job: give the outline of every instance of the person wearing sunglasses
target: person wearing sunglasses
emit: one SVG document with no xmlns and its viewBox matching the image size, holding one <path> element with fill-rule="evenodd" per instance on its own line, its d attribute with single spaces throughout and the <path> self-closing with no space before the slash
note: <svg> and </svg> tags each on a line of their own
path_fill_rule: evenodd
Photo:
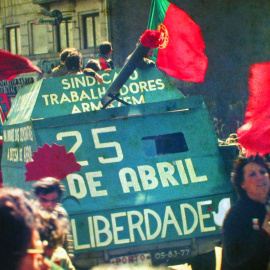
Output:
<svg viewBox="0 0 270 270">
<path fill-rule="evenodd" d="M 44 251 L 43 246 L 40 240 L 38 231 L 36 229 L 35 225 L 34 210 L 29 199 L 24 191 L 18 188 L 0 188 L 0 270 L 46 270 L 50 269 L 50 264 L 43 256 Z"/>
</svg>

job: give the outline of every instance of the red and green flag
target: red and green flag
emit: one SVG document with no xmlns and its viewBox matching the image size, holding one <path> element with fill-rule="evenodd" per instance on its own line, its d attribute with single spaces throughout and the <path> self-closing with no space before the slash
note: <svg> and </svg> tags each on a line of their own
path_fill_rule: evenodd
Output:
<svg viewBox="0 0 270 270">
<path fill-rule="evenodd" d="M 165 0 L 152 0 L 151 9 L 148 24 L 148 29 L 156 30 L 160 30 L 164 43 L 156 50 L 155 54 L 157 67 L 164 71 L 171 76 L 185 81 L 196 82 L 203 82 L 208 63 L 208 58 L 204 55 L 205 45 L 200 28 L 187 14 L 187 13 Z"/>
</svg>

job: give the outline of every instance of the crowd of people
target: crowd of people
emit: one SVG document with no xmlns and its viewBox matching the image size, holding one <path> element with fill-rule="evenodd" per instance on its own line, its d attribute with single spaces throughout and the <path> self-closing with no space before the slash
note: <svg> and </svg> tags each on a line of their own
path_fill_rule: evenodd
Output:
<svg viewBox="0 0 270 270">
<path fill-rule="evenodd" d="M 37 181 L 33 186 L 33 196 L 18 188 L 8 188 L 0 186 L 0 270 L 35 270 L 58 269 L 75 270 L 72 260 L 73 254 L 69 220 L 67 212 L 60 204 L 61 198 L 64 192 L 64 187 L 58 179 L 50 177 Z M 231 180 L 239 197 L 236 202 L 227 213 L 221 230 L 223 251 L 221 269 L 226 270 L 269 270 L 270 246 L 270 168 L 266 159 L 258 155 L 249 157 L 239 157 L 235 162 Z M 60 54 L 61 64 L 52 70 L 52 76 L 56 77 L 77 74 L 85 74 L 96 78 L 99 83 L 103 82 L 102 77 L 97 72 L 102 70 L 109 72 L 114 68 L 114 64 L 110 57 L 113 51 L 111 43 L 106 41 L 99 46 L 99 53 L 97 59 L 90 59 L 82 68 L 82 55 L 76 48 L 66 48 Z M 153 55 L 153 50 L 149 50 L 138 66 L 142 69 L 156 64 L 148 58 Z"/>
<path fill-rule="evenodd" d="M 32 195 L 19 188 L 8 188 L 3 186 L 1 180 L 0 191 L 0 270 L 45 270 L 49 269 L 56 270 L 75 270 L 72 260 L 73 256 L 73 249 L 69 218 L 67 213 L 60 203 L 64 191 L 64 187 L 59 179 L 49 177 L 36 181 L 33 187 Z M 103 79 L 97 72 L 103 70 L 109 73 L 114 67 L 114 63 L 110 57 L 113 51 L 111 43 L 106 41 L 99 45 L 99 53 L 96 59 L 89 59 L 83 68 L 82 63 L 82 54 L 75 48 L 66 48 L 60 54 L 60 64 L 52 70 L 52 77 L 56 77 L 77 74 L 85 74 L 96 78 L 99 83 L 103 83 Z"/>
<path fill-rule="evenodd" d="M 75 48 L 65 48 L 60 54 L 60 59 L 61 63 L 52 70 L 52 77 L 68 76 L 69 75 L 83 74 L 94 77 L 99 83 L 103 83 L 103 77 L 97 72 L 102 71 L 109 72 L 115 68 L 114 62 L 112 61 L 111 56 L 113 51 L 112 44 L 108 41 L 104 41 L 99 45 L 97 58 L 90 58 L 84 66 L 83 68 L 82 63 L 82 54 Z M 150 48 L 142 59 L 136 63 L 136 66 L 141 69 L 145 69 L 156 65 L 154 61 L 150 59 L 154 54 L 154 48 Z M 127 63 L 133 53 L 131 53 L 126 59 L 125 63 Z M 139 43 L 138 41 L 137 47 Z"/>
<path fill-rule="evenodd" d="M 52 177 L 48 177 L 36 181 L 33 185 L 32 194 L 18 188 L 4 187 L 1 183 L 0 188 L 0 270 L 64 270 L 75 270 L 72 260 L 73 254 L 72 235 L 71 237 L 69 218 L 67 213 L 60 203 L 65 190 L 60 180 Z M 89 59 L 83 68 L 82 63 L 82 54 L 75 48 L 66 48 L 60 54 L 60 64 L 52 70 L 52 77 L 58 77 L 79 74 L 83 74 L 94 77 L 99 83 L 103 83 L 103 77 L 97 72 L 102 71 L 109 72 L 115 68 L 111 56 L 113 50 L 110 42 L 106 41 L 99 45 L 99 53 L 96 59 Z"/>
<path fill-rule="evenodd" d="M 35 182 L 33 186 L 33 196 L 18 188 L 0 188 L 0 269 L 7 270 L 37 270 L 58 269 L 75 270 L 72 261 L 72 255 L 69 220 L 67 212 L 60 204 L 61 198 L 64 192 L 64 187 L 58 179 L 48 177 Z M 239 196 L 239 200 L 233 205 L 226 215 L 222 229 L 222 235 L 223 251 L 221 268 L 225 270 L 247 270 L 251 269 L 268 270 L 270 251 L 270 207 L 269 200 L 270 178 L 270 168 L 266 158 L 259 156 L 251 157 L 239 157 L 235 162 L 232 177 L 232 182 Z"/>
<path fill-rule="evenodd" d="M 75 48 L 65 48 L 60 54 L 60 59 L 61 63 L 56 67 L 52 71 L 52 77 L 69 76 L 67 75 L 83 74 L 94 77 L 99 83 L 103 83 L 103 78 L 97 72 L 103 70 L 109 72 L 114 68 L 114 64 L 111 58 L 110 58 L 113 51 L 112 44 L 108 41 L 103 41 L 99 46 L 98 50 L 99 54 L 98 53 L 97 59 L 89 59 L 83 68 L 82 63 L 82 54 Z"/>
<path fill-rule="evenodd" d="M 60 181 L 55 178 L 49 177 L 37 181 L 33 186 L 33 194 L 28 193 L 18 188 L 8 188 L 4 187 L 0 188 L 0 270 L 46 270 L 50 269 L 55 270 L 76 270 L 71 261 L 72 251 L 72 245 L 70 235 L 70 227 L 67 213 L 60 203 L 61 198 L 64 192 L 64 187 Z"/>
</svg>

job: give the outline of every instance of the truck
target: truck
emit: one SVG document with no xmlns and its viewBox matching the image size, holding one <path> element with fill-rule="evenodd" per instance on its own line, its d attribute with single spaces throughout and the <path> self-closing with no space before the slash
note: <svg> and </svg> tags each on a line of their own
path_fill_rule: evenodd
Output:
<svg viewBox="0 0 270 270">
<path fill-rule="evenodd" d="M 1 163 L 4 186 L 14 186 L 30 191 L 33 183 L 25 180 L 26 164 L 32 160 L 33 155 L 45 146 L 56 144 L 64 147 L 68 153 L 74 153 L 76 160 L 81 166 L 81 170 L 67 175 L 62 181 L 66 189 L 65 196 L 61 202 L 69 214 L 74 245 L 74 265 L 79 269 L 89 269 L 93 266 L 106 263 L 121 264 L 174 265 L 188 262 L 195 269 L 215 269 L 215 247 L 221 243 L 220 229 L 226 213 L 235 199 L 235 193 L 230 181 L 230 171 L 232 162 L 237 153 L 236 146 L 219 146 L 217 137 L 206 106 L 201 96 L 185 97 L 156 66 L 145 69 L 135 69 L 119 90 L 119 94 L 104 108 L 102 100 L 108 94 L 107 89 L 117 78 L 121 70 L 116 69 L 109 73 L 101 72 L 104 82 L 100 85 L 92 76 L 79 75 L 42 79 L 21 89 L 14 100 L 7 118 L 3 126 L 3 146 Z"/>
</svg>

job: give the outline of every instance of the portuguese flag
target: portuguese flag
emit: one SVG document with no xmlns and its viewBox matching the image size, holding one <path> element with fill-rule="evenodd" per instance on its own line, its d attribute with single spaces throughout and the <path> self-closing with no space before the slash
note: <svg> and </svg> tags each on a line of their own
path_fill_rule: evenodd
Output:
<svg viewBox="0 0 270 270">
<path fill-rule="evenodd" d="M 155 54 L 157 67 L 164 71 L 171 76 L 185 81 L 196 82 L 204 82 L 205 73 L 207 68 L 208 60 L 204 53 L 205 46 L 201 32 L 200 27 L 182 10 L 165 0 L 152 0 L 151 9 L 148 24 L 148 29 L 156 30 L 159 29 L 164 40 L 163 45 L 156 50 Z"/>
</svg>

